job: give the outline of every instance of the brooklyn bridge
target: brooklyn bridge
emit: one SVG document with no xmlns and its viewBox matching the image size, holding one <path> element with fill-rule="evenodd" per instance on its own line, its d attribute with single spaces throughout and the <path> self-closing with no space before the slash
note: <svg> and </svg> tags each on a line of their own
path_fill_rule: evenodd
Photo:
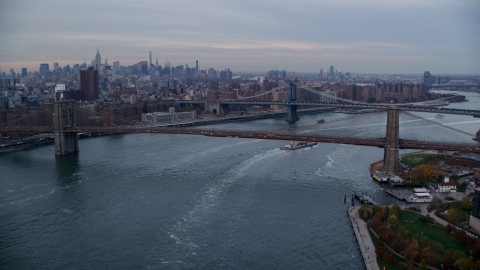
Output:
<svg viewBox="0 0 480 270">
<path fill-rule="evenodd" d="M 366 103 L 330 97 L 329 102 L 296 102 L 296 88 L 300 87 L 320 95 L 326 94 L 291 82 L 289 92 L 290 96 L 288 101 L 260 101 L 244 99 L 238 100 L 207 101 L 203 100 L 195 101 L 175 101 L 183 104 L 203 103 L 206 110 L 219 114 L 224 114 L 228 111 L 231 104 L 254 105 L 281 105 L 288 109 L 286 122 L 294 122 L 299 120 L 297 107 L 301 106 L 316 107 L 365 109 L 369 112 L 326 121 L 320 124 L 314 123 L 302 125 L 285 124 L 284 128 L 255 130 L 221 129 L 203 126 L 180 127 L 172 126 L 156 126 L 141 124 L 123 119 L 116 119 L 117 126 L 76 126 L 76 113 L 87 113 L 99 117 L 99 113 L 77 104 L 73 101 L 57 101 L 54 105 L 54 126 L 18 126 L 6 124 L 0 126 L 0 133 L 17 133 L 32 134 L 55 133 L 55 155 L 65 155 L 79 151 L 78 134 L 83 133 L 109 134 L 144 133 L 176 134 L 275 140 L 310 141 L 314 142 L 359 145 L 384 148 L 384 169 L 393 172 L 397 172 L 399 168 L 399 149 L 415 149 L 449 151 L 457 151 L 480 154 L 480 144 L 473 140 L 476 135 L 445 125 L 440 124 L 432 119 L 419 116 L 413 112 L 437 113 L 437 115 L 452 114 L 480 117 L 480 110 L 441 108 L 411 104 L 407 105 L 377 104 Z"/>
</svg>

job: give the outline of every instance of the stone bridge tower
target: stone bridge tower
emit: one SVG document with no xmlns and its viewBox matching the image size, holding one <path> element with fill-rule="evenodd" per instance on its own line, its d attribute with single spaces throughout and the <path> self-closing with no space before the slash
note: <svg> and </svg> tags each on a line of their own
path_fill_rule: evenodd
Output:
<svg viewBox="0 0 480 270">
<path fill-rule="evenodd" d="M 286 121 L 289 122 L 295 122 L 299 120 L 299 118 L 297 112 L 297 105 L 289 105 L 288 110 L 288 114 L 286 118 Z M 290 91 L 289 102 L 295 102 L 296 100 L 296 94 L 297 86 L 296 84 L 291 82 L 290 85 Z"/>
<path fill-rule="evenodd" d="M 64 128 L 73 127 L 76 125 L 74 109 L 71 105 L 73 105 L 75 101 L 56 101 L 54 104 L 54 118 L 55 140 L 55 155 L 65 155 L 79 151 L 78 142 L 78 138 L 76 133 L 66 133 Z"/>
<path fill-rule="evenodd" d="M 395 173 L 398 172 L 399 166 L 399 120 L 400 108 L 395 106 L 387 107 L 387 117 L 386 138 L 386 142 L 384 150 L 384 170 Z"/>
</svg>

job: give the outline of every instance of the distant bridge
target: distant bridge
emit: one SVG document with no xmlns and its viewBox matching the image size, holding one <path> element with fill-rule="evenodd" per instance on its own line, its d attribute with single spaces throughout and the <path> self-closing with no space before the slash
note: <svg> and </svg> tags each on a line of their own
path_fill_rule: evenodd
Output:
<svg viewBox="0 0 480 270">
<path fill-rule="evenodd" d="M 297 121 L 299 118 L 296 112 L 298 106 L 322 107 L 341 108 L 370 109 L 376 109 L 385 110 L 392 106 L 396 106 L 403 111 L 410 111 L 448 114 L 467 115 L 475 117 L 480 117 L 480 110 L 475 110 L 448 108 L 439 108 L 435 106 L 425 106 L 425 104 L 433 104 L 437 101 L 428 101 L 416 103 L 404 104 L 380 103 L 370 103 L 351 100 L 330 95 L 324 92 L 319 91 L 306 86 L 293 83 L 289 83 L 289 97 L 286 101 L 266 101 L 252 100 L 254 99 L 274 92 L 286 88 L 288 84 L 253 96 L 238 99 L 216 100 L 174 100 L 178 104 L 202 104 L 206 106 L 206 111 L 215 112 L 221 115 L 229 113 L 229 105 L 247 105 L 251 106 L 258 105 L 282 105 L 288 107 L 289 113 L 286 120 L 290 122 Z M 336 100 L 341 102 L 323 102 L 297 101 L 297 87 L 324 97 L 328 100 Z"/>
</svg>

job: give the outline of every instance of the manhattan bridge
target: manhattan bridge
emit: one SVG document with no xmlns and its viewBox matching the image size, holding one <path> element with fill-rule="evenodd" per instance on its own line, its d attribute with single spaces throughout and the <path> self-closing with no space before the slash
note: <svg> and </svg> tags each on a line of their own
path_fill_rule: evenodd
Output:
<svg viewBox="0 0 480 270">
<path fill-rule="evenodd" d="M 369 112 L 326 121 L 320 124 L 315 123 L 302 125 L 285 124 L 286 127 L 268 130 L 260 130 L 220 129 L 196 125 L 214 123 L 216 121 L 200 120 L 185 128 L 175 124 L 163 126 L 141 125 L 137 122 L 110 115 L 106 115 L 77 104 L 73 101 L 57 101 L 54 105 L 54 126 L 34 126 L 16 125 L 18 118 L 14 123 L 7 122 L 0 126 L 0 133 L 16 133 L 31 134 L 54 133 L 55 139 L 55 155 L 65 155 L 79 151 L 78 133 L 110 134 L 145 133 L 177 134 L 277 140 L 309 141 L 314 142 L 358 145 L 384 148 L 384 171 L 397 172 L 399 168 L 399 149 L 412 149 L 450 151 L 457 151 L 480 154 L 480 143 L 472 139 L 477 139 L 476 135 L 436 122 L 432 119 L 419 116 L 414 112 L 425 112 L 441 114 L 451 114 L 480 117 L 480 110 L 432 107 L 425 103 L 417 104 L 366 103 L 330 96 L 326 93 L 295 83 L 291 83 L 254 96 L 231 100 L 176 100 L 180 104 L 202 104 L 206 110 L 220 115 L 228 114 L 231 105 L 274 105 L 288 108 L 285 121 L 290 122 L 295 122 L 299 120 L 297 108 L 302 106 L 310 108 L 315 107 L 335 109 L 340 108 L 354 108 Z M 77 126 L 76 121 L 76 114 L 82 113 L 97 117 L 114 118 L 116 125 L 111 126 Z M 297 102 L 297 87 L 321 96 L 323 100 L 327 100 L 336 102 Z M 289 98 L 285 101 L 259 101 L 255 99 L 260 96 L 283 90 L 289 86 Z M 223 118 L 223 121 L 229 121 L 229 118 Z M 35 115 L 27 115 L 23 117 L 31 117 Z"/>
</svg>

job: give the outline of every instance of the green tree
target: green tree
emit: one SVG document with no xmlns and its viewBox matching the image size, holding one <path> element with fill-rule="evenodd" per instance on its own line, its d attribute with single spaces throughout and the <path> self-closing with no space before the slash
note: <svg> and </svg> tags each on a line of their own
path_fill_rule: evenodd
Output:
<svg viewBox="0 0 480 270">
<path fill-rule="evenodd" d="M 372 217 L 373 215 L 373 211 L 371 206 L 367 204 L 362 204 L 359 209 L 358 212 L 359 216 L 366 220 Z"/>
<path fill-rule="evenodd" d="M 389 218 L 389 221 L 391 228 L 395 230 L 399 224 L 400 224 L 398 218 L 394 215 L 396 214 L 391 214 Z"/>
<path fill-rule="evenodd" d="M 462 210 L 469 211 L 471 211 L 473 208 L 473 206 L 469 198 L 468 197 L 464 197 L 460 202 L 460 203 Z"/>
<path fill-rule="evenodd" d="M 401 208 L 396 204 L 394 204 L 391 208 L 390 210 L 389 217 L 393 214 L 394 215 L 398 218 L 400 217 L 401 212 Z"/>
<path fill-rule="evenodd" d="M 441 209 L 442 205 L 443 205 L 443 201 L 440 199 L 436 197 L 434 197 L 430 202 L 427 208 L 427 209 L 429 212 L 433 210 L 440 209 Z"/>
<path fill-rule="evenodd" d="M 475 269 L 475 263 L 473 262 L 469 259 L 465 257 L 458 259 L 455 263 L 455 265 L 461 269 Z"/>
<path fill-rule="evenodd" d="M 423 258 L 418 268 L 416 269 L 421 270 L 427 270 L 425 259 L 424 261 Z"/>
<path fill-rule="evenodd" d="M 457 224 L 466 219 L 466 213 L 459 209 L 454 208 L 450 208 L 448 211 L 448 215 L 447 220 L 452 223 Z"/>
</svg>

